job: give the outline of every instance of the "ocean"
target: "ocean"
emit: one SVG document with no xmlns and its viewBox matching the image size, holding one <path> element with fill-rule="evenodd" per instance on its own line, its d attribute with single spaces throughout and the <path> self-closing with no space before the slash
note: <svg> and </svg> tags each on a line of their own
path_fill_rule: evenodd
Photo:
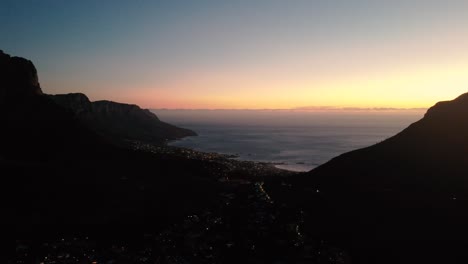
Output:
<svg viewBox="0 0 468 264">
<path fill-rule="evenodd" d="M 266 110 L 152 110 L 161 120 L 178 126 L 190 129 L 198 133 L 197 137 L 189 137 L 168 143 L 169 145 L 189 148 L 200 151 L 236 155 L 237 159 L 273 163 L 279 168 L 295 171 L 308 171 L 343 153 L 375 144 L 398 133 L 412 123 L 422 118 L 425 110 L 322 111 Z"/>
</svg>

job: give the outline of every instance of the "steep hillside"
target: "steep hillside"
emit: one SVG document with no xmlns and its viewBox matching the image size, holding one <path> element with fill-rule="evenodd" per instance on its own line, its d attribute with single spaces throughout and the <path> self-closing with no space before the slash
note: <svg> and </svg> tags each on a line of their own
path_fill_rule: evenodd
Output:
<svg viewBox="0 0 468 264">
<path fill-rule="evenodd" d="M 462 248 L 468 246 L 468 173 L 468 94 L 463 94 L 454 100 L 440 103 L 429 109 L 424 117 L 393 137 L 372 146 L 343 154 L 309 172 L 288 180 L 292 187 L 287 191 L 281 191 L 278 187 L 272 186 L 272 196 L 281 199 L 291 207 L 298 206 L 309 214 L 308 222 L 317 227 L 316 234 L 329 238 L 333 237 L 336 241 L 352 249 L 355 260 L 360 263 L 462 263 L 464 259 Z"/>
<path fill-rule="evenodd" d="M 468 184 L 468 94 L 464 94 L 452 101 L 440 102 L 428 110 L 424 118 L 413 124 L 398 134 L 376 145 L 344 154 L 317 168 L 303 177 L 304 181 L 323 190 L 336 190 L 341 187 L 348 190 L 376 192 L 388 192 L 397 191 L 420 192 L 430 195 L 440 194 L 440 199 L 460 198 L 467 194 Z"/>
</svg>

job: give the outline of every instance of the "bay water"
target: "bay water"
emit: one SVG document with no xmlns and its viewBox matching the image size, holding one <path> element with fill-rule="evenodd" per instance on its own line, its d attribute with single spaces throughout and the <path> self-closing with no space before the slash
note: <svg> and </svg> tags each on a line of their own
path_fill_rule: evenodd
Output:
<svg viewBox="0 0 468 264">
<path fill-rule="evenodd" d="M 412 123 L 423 117 L 425 110 L 404 110 L 320 111 L 276 110 L 152 110 L 161 120 L 169 123 L 195 131 L 199 135 L 171 142 L 170 145 L 194 149 L 200 151 L 236 155 L 238 159 L 273 163 L 280 168 L 296 171 L 308 171 L 343 153 L 375 144 L 398 133 Z"/>
</svg>

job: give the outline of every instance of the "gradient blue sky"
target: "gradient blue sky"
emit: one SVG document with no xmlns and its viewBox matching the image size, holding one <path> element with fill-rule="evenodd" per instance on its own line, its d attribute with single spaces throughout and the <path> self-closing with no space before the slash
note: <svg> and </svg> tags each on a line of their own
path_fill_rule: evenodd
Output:
<svg viewBox="0 0 468 264">
<path fill-rule="evenodd" d="M 244 1 L 173 0 L 167 1 L 18 1 L 2 0 L 0 4 L 0 48 L 7 53 L 32 59 L 38 69 L 41 84 L 46 93 L 85 92 L 92 100 L 105 99 L 134 103 L 151 108 L 288 108 L 308 106 L 394 107 L 426 107 L 440 100 L 451 99 L 468 90 L 468 1 L 384 1 L 374 0 L 340 1 L 336 0 Z"/>
</svg>

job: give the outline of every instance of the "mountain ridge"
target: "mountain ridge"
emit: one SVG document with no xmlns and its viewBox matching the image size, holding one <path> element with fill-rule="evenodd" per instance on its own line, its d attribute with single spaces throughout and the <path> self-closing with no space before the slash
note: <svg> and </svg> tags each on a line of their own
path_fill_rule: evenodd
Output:
<svg viewBox="0 0 468 264">
<path fill-rule="evenodd" d="M 136 140 L 156 144 L 163 144 L 169 140 L 174 140 L 189 136 L 196 136 L 197 134 L 190 130 L 182 128 L 163 122 L 153 113 L 147 109 L 141 109 L 138 105 L 121 103 L 105 100 L 91 102 L 85 94 L 79 93 L 73 93 L 69 94 L 63 94 L 49 95 L 50 98 L 59 105 L 73 112 L 80 121 L 97 133 L 102 136 L 110 138 L 121 143 L 128 141 Z"/>
<path fill-rule="evenodd" d="M 370 175 L 372 170 L 377 171 L 378 166 L 385 168 L 381 173 L 385 175 L 390 175 L 392 171 L 402 170 L 417 171 L 430 175 L 436 174 L 435 169 L 444 165 L 454 173 L 458 169 L 457 174 L 468 172 L 468 166 L 463 166 L 466 160 L 464 155 L 468 149 L 468 138 L 464 135 L 468 134 L 468 93 L 462 95 L 451 101 L 439 102 L 429 109 L 422 119 L 414 123 L 396 135 L 372 146 L 342 154 L 326 163 L 307 173 L 311 180 L 318 179 L 318 183 L 327 181 L 320 175 L 330 168 L 346 167 L 346 175 L 352 174 L 355 170 Z M 371 165 L 371 159 L 379 165 Z M 334 176 L 343 181 L 345 177 Z M 378 179 L 385 179 L 381 175 Z M 454 165 L 452 169 L 448 164 Z M 369 176 L 367 180 L 372 181 Z M 363 162 L 365 159 L 368 163 Z"/>
</svg>

